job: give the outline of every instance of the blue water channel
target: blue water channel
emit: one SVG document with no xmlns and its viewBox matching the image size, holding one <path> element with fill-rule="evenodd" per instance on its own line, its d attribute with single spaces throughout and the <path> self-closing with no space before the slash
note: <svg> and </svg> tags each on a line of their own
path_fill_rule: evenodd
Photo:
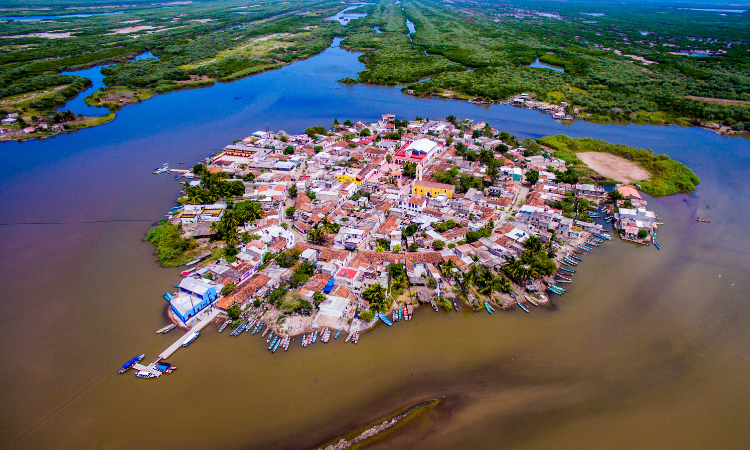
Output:
<svg viewBox="0 0 750 450">
<path fill-rule="evenodd" d="M 68 101 L 60 110 L 71 110 L 75 113 L 90 116 L 101 116 L 105 115 L 109 112 L 107 108 L 90 106 L 85 103 L 85 98 L 97 91 L 101 88 L 106 87 L 102 80 L 106 77 L 101 73 L 101 69 L 109 65 L 102 65 L 91 68 L 77 71 L 67 72 L 62 72 L 63 75 L 74 75 L 90 79 L 92 82 L 92 86 L 78 95 L 73 99 Z M 154 59 L 158 60 L 159 58 L 148 51 L 135 56 L 131 61 L 137 61 L 147 59 Z"/>
<path fill-rule="evenodd" d="M 559 67 L 549 65 L 544 63 L 539 60 L 539 58 L 536 58 L 536 59 L 533 63 L 529 65 L 529 67 L 536 68 L 540 68 L 553 70 L 559 72 L 564 73 L 564 69 Z"/>
</svg>

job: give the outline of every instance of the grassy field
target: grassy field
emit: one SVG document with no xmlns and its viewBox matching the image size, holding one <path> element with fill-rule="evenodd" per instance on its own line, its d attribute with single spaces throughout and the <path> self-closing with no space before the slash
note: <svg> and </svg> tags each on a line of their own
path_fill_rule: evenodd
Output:
<svg viewBox="0 0 750 450">
<path fill-rule="evenodd" d="M 652 196 L 664 196 L 679 193 L 689 193 L 695 190 L 695 186 L 699 184 L 700 180 L 694 172 L 683 164 L 670 158 L 665 154 L 654 155 L 652 151 L 588 138 L 573 138 L 563 135 L 556 135 L 538 139 L 539 143 L 555 150 L 555 156 L 577 167 L 585 167 L 584 163 L 575 155 L 580 152 L 603 152 L 618 156 L 635 163 L 649 172 L 651 176 L 649 181 L 640 181 L 641 190 Z"/>
</svg>

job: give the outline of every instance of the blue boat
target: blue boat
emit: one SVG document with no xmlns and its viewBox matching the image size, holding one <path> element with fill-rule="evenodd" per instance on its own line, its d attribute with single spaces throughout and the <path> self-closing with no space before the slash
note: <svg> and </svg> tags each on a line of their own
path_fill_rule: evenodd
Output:
<svg viewBox="0 0 750 450">
<path fill-rule="evenodd" d="M 569 265 L 573 266 L 577 266 L 577 263 L 574 261 L 566 257 L 564 257 L 563 260 L 563 262 Z"/>
<path fill-rule="evenodd" d="M 341 327 L 340 330 L 339 328 L 335 334 L 334 339 L 337 339 L 339 336 L 342 330 Z"/>
<path fill-rule="evenodd" d="M 529 313 L 529 309 L 523 304 L 524 303 L 518 302 L 518 306 L 527 313 Z"/>
<path fill-rule="evenodd" d="M 271 350 L 274 346 L 278 340 L 278 335 L 275 335 L 270 345 L 269 344 L 268 350 Z"/>
<path fill-rule="evenodd" d="M 485 302 L 484 303 L 485 308 L 489 314 L 492 314 L 493 312 L 491 308 L 490 307 L 489 303 Z"/>
<path fill-rule="evenodd" d="M 595 233 L 593 235 L 598 238 L 600 239 L 607 240 L 611 240 L 611 237 L 607 235 L 603 235 Z"/>
<path fill-rule="evenodd" d="M 166 292 L 164 296 L 168 301 L 171 301 L 173 298 L 173 296 L 168 292 Z"/>
<path fill-rule="evenodd" d="M 574 270 L 562 267 L 559 267 L 559 270 L 570 273 L 575 273 L 576 271 Z"/>
<path fill-rule="evenodd" d="M 277 341 L 276 339 L 276 343 L 273 347 L 271 351 L 273 352 L 271 353 L 275 353 L 279 347 L 282 343 L 283 339 L 278 339 Z"/>
<path fill-rule="evenodd" d="M 660 248 L 659 244 L 655 241 L 654 240 L 654 244 L 659 251 L 660 249 Z"/>
<path fill-rule="evenodd" d="M 243 331 L 247 324 L 245 323 L 241 323 L 235 330 L 234 329 L 230 335 L 231 336 L 237 336 Z"/>
<path fill-rule="evenodd" d="M 220 334 L 232 321 L 231 319 L 227 319 L 220 327 L 218 331 Z"/>
<path fill-rule="evenodd" d="M 121 374 L 125 372 L 131 368 L 138 362 L 142 360 L 145 356 L 145 354 L 144 354 L 137 356 L 126 362 L 119 371 L 120 375 Z"/>
<path fill-rule="evenodd" d="M 378 316 L 386 325 L 391 326 L 394 324 L 383 314 L 379 312 Z"/>
<path fill-rule="evenodd" d="M 574 254 L 572 254 L 572 253 L 567 256 L 571 258 L 572 258 L 578 261 L 582 261 L 582 259 Z"/>
</svg>

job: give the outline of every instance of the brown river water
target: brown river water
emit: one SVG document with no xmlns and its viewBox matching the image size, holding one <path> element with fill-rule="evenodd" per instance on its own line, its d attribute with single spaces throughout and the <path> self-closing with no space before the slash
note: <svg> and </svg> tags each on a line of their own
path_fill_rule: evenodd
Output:
<svg viewBox="0 0 750 450">
<path fill-rule="evenodd" d="M 5 164 L 0 173 L 0 283 L 3 293 L 0 314 L 0 448 L 86 448 L 119 449 L 158 445 L 179 448 L 315 448 L 418 402 L 438 398 L 437 406 L 417 413 L 401 426 L 367 444 L 373 448 L 605 448 L 609 449 L 660 448 L 750 448 L 750 331 L 748 242 L 746 238 L 750 166 L 747 141 L 721 138 L 702 130 L 661 127 L 563 126 L 535 112 L 504 107 L 481 108 L 464 103 L 411 99 L 393 89 L 361 86 L 334 90 L 335 80 L 361 69 L 354 55 L 333 48 L 312 59 L 229 85 L 161 96 L 121 111 L 109 125 L 42 142 L 0 145 Z M 155 381 L 115 373 L 121 363 L 142 352 L 149 362 L 178 336 L 153 334 L 166 323 L 163 292 L 179 281 L 178 269 L 161 269 L 144 237 L 148 229 L 173 203 L 180 186 L 167 177 L 150 175 L 163 162 L 193 161 L 266 125 L 292 132 L 346 118 L 373 120 L 388 111 L 400 117 L 453 115 L 477 118 L 525 138 L 564 132 L 653 148 L 687 163 L 704 180 L 695 193 L 650 200 L 649 205 L 665 223 L 658 231 L 662 251 L 614 240 L 584 256 L 567 295 L 553 298 L 553 310 L 446 313 L 420 308 L 411 320 L 365 333 L 357 345 L 334 341 L 301 349 L 297 338 L 286 353 L 271 354 L 258 336 L 230 337 L 210 326 L 190 348 L 180 350 L 169 360 L 180 369 Z M 298 92 L 300 82 L 313 76 L 322 95 Z M 712 218 L 711 224 L 695 223 L 696 215 Z"/>
</svg>

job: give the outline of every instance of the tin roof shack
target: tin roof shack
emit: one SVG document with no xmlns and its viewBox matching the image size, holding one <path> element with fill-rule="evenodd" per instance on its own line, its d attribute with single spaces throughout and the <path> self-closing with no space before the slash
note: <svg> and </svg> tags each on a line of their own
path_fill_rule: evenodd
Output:
<svg viewBox="0 0 750 450">
<path fill-rule="evenodd" d="M 181 281 L 179 286 L 180 290 L 178 294 L 170 302 L 170 308 L 181 321 L 186 324 L 204 309 L 216 300 L 217 296 L 216 287 L 206 282 L 192 278 L 186 278 Z"/>
<path fill-rule="evenodd" d="M 644 208 L 632 209 L 620 208 L 619 212 L 615 213 L 615 227 L 623 238 L 640 241 L 651 237 L 657 228 L 656 218 L 655 213 Z M 646 230 L 646 238 L 639 237 L 640 230 Z"/>
</svg>

